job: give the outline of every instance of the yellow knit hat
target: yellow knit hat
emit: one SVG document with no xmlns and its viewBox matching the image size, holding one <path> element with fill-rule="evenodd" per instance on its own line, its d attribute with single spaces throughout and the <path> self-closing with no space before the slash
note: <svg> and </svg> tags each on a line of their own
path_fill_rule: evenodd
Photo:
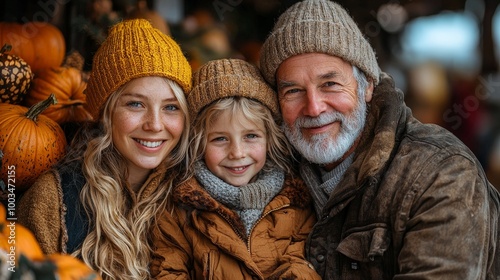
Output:
<svg viewBox="0 0 500 280">
<path fill-rule="evenodd" d="M 134 19 L 125 21 L 117 24 L 110 29 L 108 37 L 99 48 L 94 56 L 92 68 L 86 90 L 87 109 L 97 121 L 103 105 L 109 96 L 127 82 L 135 78 L 147 76 L 156 76 L 165 77 L 178 83 L 185 93 L 189 92 L 191 88 L 191 68 L 177 43 L 171 38 L 155 28 L 145 19 Z"/>
<path fill-rule="evenodd" d="M 187 96 L 188 107 L 191 120 L 194 121 L 199 112 L 214 101 L 228 97 L 239 96 L 257 100 L 268 108 L 276 118 L 279 114 L 279 105 L 276 94 L 273 90 L 265 81 L 261 75 L 257 67 L 241 59 L 221 59 L 209 61 L 205 64 L 197 71 L 193 75 L 193 89 Z"/>
</svg>

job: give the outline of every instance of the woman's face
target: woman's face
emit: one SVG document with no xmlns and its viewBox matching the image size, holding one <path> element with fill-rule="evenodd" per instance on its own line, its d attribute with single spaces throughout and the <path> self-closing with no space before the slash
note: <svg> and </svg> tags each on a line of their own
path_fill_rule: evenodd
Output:
<svg viewBox="0 0 500 280">
<path fill-rule="evenodd" d="M 154 76 L 133 79 L 126 84 L 117 100 L 114 112 L 112 114 L 112 138 L 114 146 L 126 160 L 129 174 L 129 178 L 145 178 L 149 172 L 161 163 L 178 143 L 184 129 L 185 119 L 179 103 L 172 90 L 163 78 Z"/>
</svg>

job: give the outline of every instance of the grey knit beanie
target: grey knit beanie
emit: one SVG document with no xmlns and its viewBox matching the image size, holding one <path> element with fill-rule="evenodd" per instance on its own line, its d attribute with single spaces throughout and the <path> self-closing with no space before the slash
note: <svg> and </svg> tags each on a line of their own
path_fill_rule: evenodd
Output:
<svg viewBox="0 0 500 280">
<path fill-rule="evenodd" d="M 215 101 L 226 97 L 239 96 L 256 100 L 268 107 L 271 112 L 274 116 L 279 116 L 279 107 L 277 97 L 274 91 L 265 81 L 261 75 L 258 68 L 251 64 L 241 59 L 220 59 L 210 61 L 205 64 L 197 71 L 193 75 L 193 88 L 187 97 L 189 113 L 192 121 L 194 121 L 199 112 L 206 106 Z"/>
<path fill-rule="evenodd" d="M 295 4 L 289 8 L 280 16 L 271 33 L 262 46 L 260 58 L 260 67 L 265 79 L 272 85 L 276 85 L 275 75 L 278 68 L 283 61 L 292 56 L 305 53 L 323 53 L 338 57 L 358 67 L 377 85 L 379 81 L 380 69 L 377 63 L 376 56 L 368 41 L 364 37 L 357 25 L 347 12 L 339 4 L 325 0 L 306 0 Z"/>
</svg>

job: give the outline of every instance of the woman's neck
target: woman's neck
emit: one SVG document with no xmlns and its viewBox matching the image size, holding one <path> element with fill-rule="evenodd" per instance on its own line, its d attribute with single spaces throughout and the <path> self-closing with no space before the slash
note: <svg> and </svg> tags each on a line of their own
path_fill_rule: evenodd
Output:
<svg viewBox="0 0 500 280">
<path fill-rule="evenodd" d="M 129 184 L 131 189 L 136 193 L 140 190 L 141 186 L 143 185 L 151 171 L 152 170 L 130 170 L 130 167 L 128 171 L 128 178 L 127 180 Z"/>
</svg>

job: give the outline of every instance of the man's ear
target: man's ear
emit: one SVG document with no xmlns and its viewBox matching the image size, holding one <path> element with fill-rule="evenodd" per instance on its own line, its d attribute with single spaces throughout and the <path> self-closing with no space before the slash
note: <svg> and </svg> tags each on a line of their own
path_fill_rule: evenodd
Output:
<svg viewBox="0 0 500 280">
<path fill-rule="evenodd" d="M 365 100 L 368 104 L 371 100 L 373 95 L 374 85 L 373 87 L 373 83 L 371 80 L 366 90 L 365 96 Z"/>
</svg>

